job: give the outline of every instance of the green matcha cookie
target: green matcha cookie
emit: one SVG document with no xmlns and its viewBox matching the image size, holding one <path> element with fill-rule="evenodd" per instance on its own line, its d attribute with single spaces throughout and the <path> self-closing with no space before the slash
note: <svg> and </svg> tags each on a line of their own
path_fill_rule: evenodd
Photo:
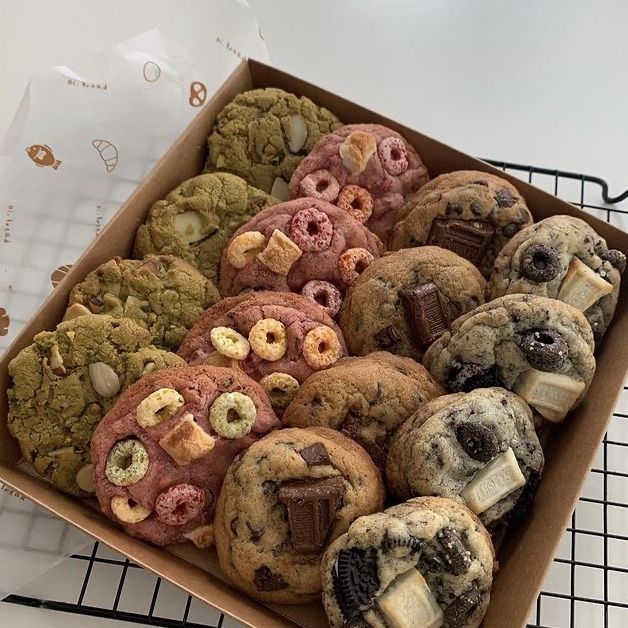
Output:
<svg viewBox="0 0 628 628">
<path fill-rule="evenodd" d="M 150 209 L 145 223 L 137 231 L 133 257 L 141 258 L 151 253 L 175 255 L 194 265 L 206 277 L 215 282 L 217 278 L 217 270 L 222 250 L 237 229 L 259 211 L 278 202 L 275 198 L 249 185 L 241 178 L 226 173 L 202 174 L 186 181 L 170 192 L 164 200 L 157 201 Z"/>
<path fill-rule="evenodd" d="M 93 313 L 110 315 L 116 318 L 129 318 L 150 331 L 156 346 L 176 351 L 188 331 L 204 311 L 219 300 L 220 296 L 216 287 L 195 268 L 186 262 L 172 255 L 157 256 L 149 255 L 143 261 L 114 258 L 87 275 L 84 281 L 74 287 L 70 295 L 66 319 L 82 314 Z"/>
<path fill-rule="evenodd" d="M 157 369 L 186 365 L 181 358 L 151 345 L 151 333 L 128 319 L 117 319 L 102 315 L 85 315 L 59 324 L 56 330 L 37 334 L 32 345 L 25 348 L 11 361 L 8 369 L 13 385 L 7 390 L 9 402 L 8 426 L 12 435 L 18 440 L 24 456 L 34 467 L 36 471 L 64 492 L 81 496 L 92 493 L 90 454 L 91 437 L 95 426 L 116 401 L 120 393 L 144 375 Z"/>
<path fill-rule="evenodd" d="M 241 176 L 251 184 L 283 200 L 288 200 L 288 183 L 294 171 L 304 157 L 309 153 L 320 138 L 341 126 L 337 117 L 325 108 L 320 107 L 306 97 L 299 97 L 277 88 L 264 88 L 241 93 L 218 114 L 214 128 L 208 139 L 209 154 L 206 166 L 207 171 L 224 170 Z"/>
</svg>

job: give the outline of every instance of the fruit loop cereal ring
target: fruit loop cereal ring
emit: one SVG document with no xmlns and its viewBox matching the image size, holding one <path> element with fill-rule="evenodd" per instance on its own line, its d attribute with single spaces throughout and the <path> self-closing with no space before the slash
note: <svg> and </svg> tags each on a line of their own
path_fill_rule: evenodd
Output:
<svg viewBox="0 0 628 628">
<path fill-rule="evenodd" d="M 311 280 L 304 285 L 301 291 L 302 296 L 311 302 L 321 307 L 333 318 L 339 311 L 342 304 L 342 296 L 338 288 L 329 282 L 321 280 Z"/>
<path fill-rule="evenodd" d="M 205 504 L 205 492 L 199 487 L 186 483 L 182 483 L 173 486 L 158 495 L 155 502 L 155 511 L 159 520 L 168 525 L 181 525 L 186 523 L 199 515 Z"/>
<path fill-rule="evenodd" d="M 373 199 L 370 193 L 364 188 L 360 186 L 351 184 L 344 187 L 340 193 L 337 203 L 338 207 L 360 222 L 365 223 L 371 216 L 373 208 Z"/>
<path fill-rule="evenodd" d="M 292 266 L 302 255 L 302 250 L 286 235 L 282 231 L 275 229 L 270 238 L 268 244 L 264 250 L 257 254 L 257 259 L 270 270 L 275 273 L 282 276 L 287 276 Z"/>
<path fill-rule="evenodd" d="M 378 147 L 378 154 L 384 168 L 390 175 L 397 176 L 402 174 L 407 170 L 408 166 L 407 150 L 403 140 L 397 137 L 389 137 L 382 140 Z"/>
<path fill-rule="evenodd" d="M 128 486 L 134 484 L 143 478 L 148 469 L 149 461 L 149 456 L 143 444 L 138 439 L 127 439 L 116 443 L 112 448 L 107 459 L 105 473 L 110 482 L 118 486 Z"/>
<path fill-rule="evenodd" d="M 351 285 L 357 278 L 373 261 L 374 257 L 370 252 L 363 248 L 352 248 L 344 252 L 340 257 L 338 261 L 338 273 L 341 280 L 347 285 Z"/>
<path fill-rule="evenodd" d="M 250 330 L 248 339 L 251 347 L 255 354 L 264 360 L 275 361 L 281 359 L 285 354 L 287 347 L 287 341 L 286 332 L 284 324 L 277 320 L 272 318 L 266 318 L 257 322 Z"/>
<path fill-rule="evenodd" d="M 152 393 L 141 402 L 137 409 L 137 422 L 141 427 L 146 428 L 152 427 L 174 416 L 177 411 L 184 403 L 184 399 L 182 395 L 175 390 L 170 388 L 160 388 Z"/>
<path fill-rule="evenodd" d="M 254 403 L 251 398 L 237 391 L 220 394 L 213 403 L 209 412 L 209 420 L 214 430 L 222 437 L 232 439 L 237 439 L 242 438 L 249 433 L 256 419 L 257 411 Z M 237 418 L 231 419 L 235 412 Z"/>
<path fill-rule="evenodd" d="M 296 392 L 300 386 L 299 382 L 292 376 L 286 373 L 275 372 L 268 375 L 260 380 L 260 383 L 267 393 L 270 398 L 273 405 L 280 408 L 286 408 L 290 403 Z"/>
<path fill-rule="evenodd" d="M 122 496 L 114 496 L 111 501 L 111 509 L 114 515 L 122 522 L 132 524 L 141 522 L 151 514 L 151 510 L 143 507 L 129 498 Z"/>
<path fill-rule="evenodd" d="M 219 354 L 237 360 L 243 360 L 248 356 L 250 349 L 249 341 L 242 335 L 229 327 L 219 326 L 214 328 L 210 332 L 210 339 L 213 346 Z"/>
<path fill-rule="evenodd" d="M 319 169 L 304 177 L 300 183 L 300 190 L 301 196 L 314 197 L 329 202 L 333 202 L 337 197 L 340 190 L 340 186 L 336 178 L 326 169 Z"/>
<path fill-rule="evenodd" d="M 233 239 L 228 248 L 226 253 L 227 259 L 232 266 L 239 269 L 244 267 L 255 258 L 257 254 L 263 250 L 266 240 L 265 235 L 257 231 L 249 231 L 239 235 Z"/>
<path fill-rule="evenodd" d="M 303 341 L 303 355 L 306 362 L 311 368 L 320 369 L 328 367 L 335 363 L 342 356 L 342 349 L 341 344 L 337 336 L 331 328 L 326 326 L 319 326 L 309 331 Z"/>
<path fill-rule="evenodd" d="M 293 242 L 304 252 L 310 252 L 323 251 L 329 247 L 333 236 L 333 226 L 328 216 L 314 207 L 310 207 L 299 211 L 292 217 L 289 228 L 290 236 Z"/>
</svg>

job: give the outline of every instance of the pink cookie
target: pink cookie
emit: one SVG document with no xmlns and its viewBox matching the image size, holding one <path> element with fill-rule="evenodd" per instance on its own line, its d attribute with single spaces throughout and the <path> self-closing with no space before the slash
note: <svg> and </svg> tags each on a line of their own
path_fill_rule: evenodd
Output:
<svg viewBox="0 0 628 628">
<path fill-rule="evenodd" d="M 301 293 L 313 302 L 326 308 L 333 317 L 341 306 L 339 300 L 357 276 L 374 259 L 379 257 L 382 248 L 381 241 L 361 223 L 339 208 L 324 201 L 312 198 L 301 198 L 274 206 L 259 213 L 237 231 L 223 252 L 220 267 L 220 291 L 223 296 L 234 296 L 244 290 L 251 289 Z M 313 287 L 312 281 L 320 282 Z"/>
<path fill-rule="evenodd" d="M 267 396 L 259 385 L 243 373 L 221 367 L 188 366 L 162 370 L 146 376 L 128 389 L 95 429 L 91 447 L 94 489 L 103 512 L 131 535 L 161 546 L 191 540 L 201 548 L 213 543 L 211 528 L 216 502 L 228 467 L 238 453 L 279 425 Z"/>
<path fill-rule="evenodd" d="M 309 196 L 321 199 L 336 205 L 363 223 L 386 243 L 397 216 L 397 212 L 409 195 L 415 192 L 428 181 L 429 177 L 427 170 L 416 150 L 397 133 L 381 125 L 369 124 L 345 125 L 320 139 L 308 156 L 304 158 L 293 174 L 289 186 L 291 198 Z"/>
</svg>

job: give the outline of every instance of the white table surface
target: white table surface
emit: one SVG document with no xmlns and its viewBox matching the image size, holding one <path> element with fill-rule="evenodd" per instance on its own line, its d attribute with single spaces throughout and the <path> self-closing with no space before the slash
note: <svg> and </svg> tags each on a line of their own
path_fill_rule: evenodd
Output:
<svg viewBox="0 0 628 628">
<path fill-rule="evenodd" d="M 590 1 L 424 0 L 316 0 L 251 0 L 274 64 L 350 98 L 475 155 L 589 173 L 606 178 L 615 194 L 628 186 L 626 147 L 628 143 L 628 83 L 624 77 L 628 54 L 628 3 L 621 0 Z M 203 25 L 212 19 L 212 0 L 188 0 L 184 3 L 150 0 L 96 2 L 81 0 L 32 1 L 0 0 L 0 137 L 4 134 L 31 73 L 100 49 L 156 26 L 185 46 L 202 66 L 210 57 L 214 42 L 204 37 Z M 0 625 L 39 627 L 102 626 L 104 620 L 0 604 Z"/>
</svg>

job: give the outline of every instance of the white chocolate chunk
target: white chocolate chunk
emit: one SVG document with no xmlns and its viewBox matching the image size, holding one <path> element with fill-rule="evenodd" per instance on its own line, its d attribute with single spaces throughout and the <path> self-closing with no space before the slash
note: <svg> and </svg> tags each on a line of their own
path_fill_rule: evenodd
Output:
<svg viewBox="0 0 628 628">
<path fill-rule="evenodd" d="M 290 129 L 289 148 L 292 153 L 296 153 L 304 146 L 307 139 L 308 132 L 306 123 L 303 117 L 298 114 L 290 116 Z"/>
<path fill-rule="evenodd" d="M 546 419 L 553 422 L 561 422 L 582 393 L 585 387 L 585 383 L 576 381 L 570 377 L 565 375 L 540 371 L 535 369 L 531 369 L 522 374 L 513 391 L 532 406 Z"/>
<path fill-rule="evenodd" d="M 478 471 L 462 492 L 461 495 L 470 509 L 476 514 L 482 513 L 508 495 L 524 485 L 526 481 L 524 476 L 520 469 L 512 448 L 508 448 L 505 452 L 496 457 L 484 468 Z"/>
<path fill-rule="evenodd" d="M 289 188 L 288 184 L 284 179 L 280 177 L 276 177 L 273 183 L 270 194 L 281 201 L 287 201 L 289 198 Z"/>
<path fill-rule="evenodd" d="M 444 615 L 421 573 L 416 569 L 412 568 L 395 579 L 377 600 L 378 605 L 385 615 L 391 628 L 438 628 L 443 625 Z"/>
<path fill-rule="evenodd" d="M 174 224 L 175 228 L 187 242 L 191 244 L 201 240 L 206 237 L 207 233 L 203 232 L 201 223 L 201 219 L 198 213 L 194 211 L 188 211 L 176 215 L 174 218 Z"/>
<path fill-rule="evenodd" d="M 216 439 L 204 431 L 202 427 L 195 422 L 192 414 L 186 413 L 176 425 L 159 440 L 160 445 L 179 465 L 183 466 L 188 464 L 194 460 L 203 456 L 213 449 L 215 445 Z"/>
<path fill-rule="evenodd" d="M 582 311 L 586 310 L 602 297 L 612 292 L 613 288 L 612 284 L 604 279 L 592 269 L 581 261 L 578 257 L 573 257 L 570 263 L 568 271 L 563 280 L 559 292 L 558 299 Z"/>
</svg>

